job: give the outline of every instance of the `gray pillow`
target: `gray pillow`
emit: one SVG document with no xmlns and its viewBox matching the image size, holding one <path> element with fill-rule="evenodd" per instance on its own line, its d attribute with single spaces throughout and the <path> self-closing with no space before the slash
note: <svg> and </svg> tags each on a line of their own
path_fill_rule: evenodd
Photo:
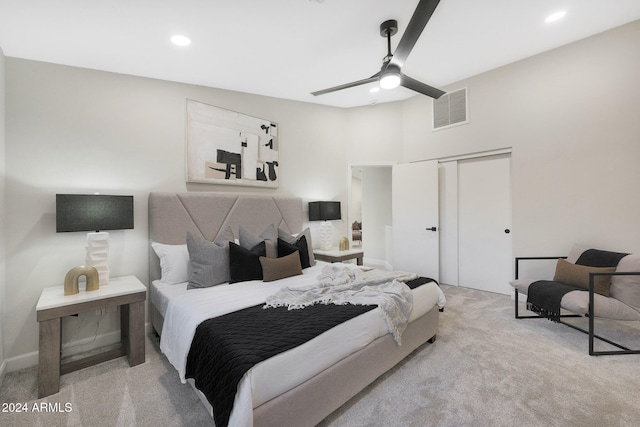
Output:
<svg viewBox="0 0 640 427">
<path fill-rule="evenodd" d="M 270 224 L 258 237 L 254 236 L 241 226 L 239 228 L 239 243 L 241 247 L 251 250 L 253 248 L 262 241 L 264 241 L 266 246 L 266 256 L 269 258 L 277 258 L 277 243 L 278 233 L 274 225 Z"/>
<path fill-rule="evenodd" d="M 306 240 L 308 250 L 308 254 L 309 262 L 310 266 L 314 266 L 316 263 L 313 252 L 313 245 L 312 243 L 310 229 L 307 227 L 300 233 L 296 236 L 293 236 L 281 228 L 278 229 L 278 237 L 287 242 L 295 245 L 298 239 L 299 238 L 304 235 Z"/>
<path fill-rule="evenodd" d="M 229 241 L 233 241 L 233 234 L 229 227 L 212 242 L 191 234 L 187 233 L 187 247 L 189 252 L 191 272 L 187 289 L 205 288 L 225 283 L 230 281 L 229 254 Z"/>
</svg>

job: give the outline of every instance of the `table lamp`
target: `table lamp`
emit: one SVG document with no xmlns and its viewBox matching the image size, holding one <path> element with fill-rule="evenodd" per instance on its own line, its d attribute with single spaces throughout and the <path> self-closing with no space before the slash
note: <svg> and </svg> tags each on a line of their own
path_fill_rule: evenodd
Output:
<svg viewBox="0 0 640 427">
<path fill-rule="evenodd" d="M 56 232 L 67 232 L 92 231 L 87 234 L 86 257 L 85 263 L 96 268 L 99 276 L 99 285 L 108 285 L 109 273 L 108 257 L 109 247 L 109 233 L 103 230 L 133 229 L 133 196 L 72 194 L 56 194 Z"/>
<path fill-rule="evenodd" d="M 320 244 L 322 250 L 330 250 L 332 247 L 332 226 L 328 221 L 341 219 L 341 207 L 339 201 L 318 201 L 316 202 L 309 202 L 309 221 L 322 221 L 321 228 L 321 235 Z"/>
</svg>

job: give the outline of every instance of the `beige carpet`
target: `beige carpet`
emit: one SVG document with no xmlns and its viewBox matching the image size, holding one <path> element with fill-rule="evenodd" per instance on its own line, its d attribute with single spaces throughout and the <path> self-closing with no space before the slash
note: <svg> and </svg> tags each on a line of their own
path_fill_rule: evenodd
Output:
<svg viewBox="0 0 640 427">
<path fill-rule="evenodd" d="M 426 344 L 321 423 L 322 426 L 640 426 L 640 355 L 588 357 L 586 335 L 567 327 L 544 320 L 514 320 L 510 297 L 443 285 L 449 303 L 441 318 L 440 330 L 436 344 Z M 211 426 L 213 422 L 189 386 L 180 383 L 176 372 L 159 352 L 157 339 L 150 337 L 147 342 L 146 363 L 131 369 L 123 358 L 62 376 L 60 393 L 37 401 L 37 370 L 33 368 L 8 374 L 0 388 L 1 411 L 9 408 L 6 404 L 26 404 L 27 413 L 0 412 L 0 426 Z M 626 325 L 610 333 L 634 337 L 633 343 L 640 349 L 640 330 L 638 324 Z M 51 412 L 32 412 L 43 404 Z"/>
</svg>

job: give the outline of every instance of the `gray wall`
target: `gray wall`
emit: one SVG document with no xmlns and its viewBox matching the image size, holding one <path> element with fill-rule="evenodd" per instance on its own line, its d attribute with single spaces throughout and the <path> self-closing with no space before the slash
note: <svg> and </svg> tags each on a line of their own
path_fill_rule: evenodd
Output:
<svg viewBox="0 0 640 427">
<path fill-rule="evenodd" d="M 418 96 L 406 101 L 345 110 L 209 88 L 16 59 L 7 57 L 5 83 L 6 151 L 6 277 L 4 327 L 4 350 L 11 369 L 35 363 L 38 340 L 35 306 L 42 288 L 60 284 L 68 270 L 84 261 L 84 233 L 55 234 L 55 193 L 92 191 L 135 195 L 135 230 L 111 232 L 111 267 L 113 275 L 135 274 L 146 282 L 148 257 L 147 196 L 151 190 L 230 191 L 256 191 L 248 188 L 184 184 L 184 119 L 185 97 L 279 122 L 281 147 L 281 186 L 276 192 L 300 196 L 307 200 L 334 199 L 347 203 L 348 165 L 423 160 L 512 146 L 514 255 L 565 254 L 573 242 L 591 243 L 604 248 L 640 252 L 640 201 L 635 187 L 640 180 L 640 123 L 637 119 L 640 59 L 635 45 L 640 41 L 640 21 L 579 42 L 469 79 L 448 88 L 468 87 L 470 124 L 443 131 L 430 132 L 431 100 Z M 92 337 L 98 317 L 91 313 L 81 326 L 82 319 L 65 319 L 66 341 Z M 100 323 L 99 335 L 118 330 L 113 313 Z M 336 238 L 347 234 L 348 220 L 336 223 Z"/>
<path fill-rule="evenodd" d="M 0 46 L 0 384 L 5 373 L 6 367 L 3 340 L 3 331 L 5 307 L 6 271 L 5 264 L 5 243 L 6 239 L 5 230 L 5 137 L 5 57 L 2 49 Z"/>
<path fill-rule="evenodd" d="M 640 20 L 621 27 L 477 76 L 450 86 L 449 90 L 468 87 L 469 124 L 435 132 L 430 131 L 431 101 L 423 97 L 415 97 L 403 104 L 403 161 L 412 161 L 445 157 L 512 146 L 513 250 L 514 256 L 566 254 L 573 243 L 585 243 L 614 250 L 640 252 L 640 199 L 637 188 L 640 181 L 640 89 L 638 45 L 640 41 Z"/>
<path fill-rule="evenodd" d="M 363 234 L 362 246 L 367 262 L 379 267 L 384 267 L 390 264 L 386 257 L 386 238 L 385 227 L 392 224 L 391 206 L 392 200 L 392 167 L 364 167 L 362 173 L 362 212 Z"/>
<path fill-rule="evenodd" d="M 335 173 L 331 165 L 346 165 L 343 133 L 345 118 L 341 109 L 195 86 L 12 58 L 7 58 L 6 74 L 7 166 L 6 174 L 7 210 L 7 282 L 12 284 L 6 291 L 8 303 L 3 321 L 13 327 L 5 329 L 5 350 L 9 358 L 26 355 L 33 362 L 38 343 L 35 307 L 42 288 L 61 284 L 68 270 L 84 262 L 85 233 L 55 233 L 55 193 L 74 193 L 133 194 L 135 202 L 135 229 L 110 232 L 110 266 L 112 276 L 134 274 L 146 283 L 148 275 L 148 246 L 147 203 L 148 193 L 153 190 L 190 191 L 274 192 L 299 196 L 306 200 L 335 199 L 346 203 L 346 166 Z M 185 184 L 184 145 L 186 97 L 279 123 L 281 187 L 276 191 L 243 187 Z M 66 341 L 92 338 L 98 318 L 90 312 L 85 319 L 64 319 L 63 332 Z M 117 329 L 117 317 L 111 312 L 100 323 L 99 335 Z M 346 234 L 346 223 L 339 222 L 335 240 Z"/>
</svg>

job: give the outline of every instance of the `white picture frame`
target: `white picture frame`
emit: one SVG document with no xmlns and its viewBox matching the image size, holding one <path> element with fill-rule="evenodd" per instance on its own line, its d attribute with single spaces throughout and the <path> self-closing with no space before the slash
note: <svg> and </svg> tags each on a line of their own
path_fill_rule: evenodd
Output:
<svg viewBox="0 0 640 427">
<path fill-rule="evenodd" d="M 277 123 L 264 119 L 257 118 L 230 110 L 187 99 L 186 112 L 186 160 L 187 182 L 250 186 L 254 187 L 277 188 L 279 184 L 279 158 L 278 127 Z"/>
</svg>

